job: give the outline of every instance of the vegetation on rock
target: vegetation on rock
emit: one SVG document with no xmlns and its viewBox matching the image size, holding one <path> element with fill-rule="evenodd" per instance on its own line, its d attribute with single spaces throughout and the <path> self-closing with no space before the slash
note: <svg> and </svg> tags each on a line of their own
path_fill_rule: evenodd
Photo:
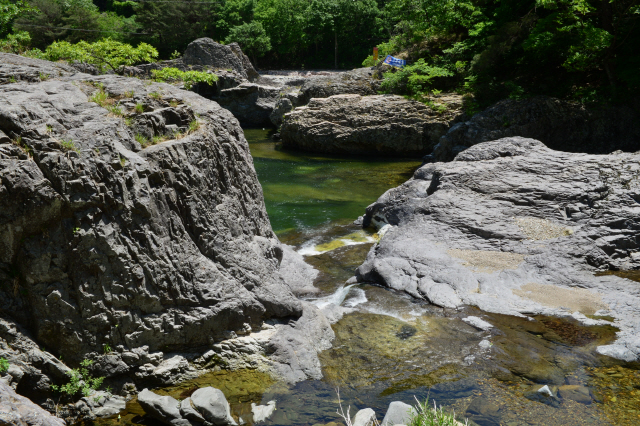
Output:
<svg viewBox="0 0 640 426">
<path fill-rule="evenodd" d="M 177 68 L 170 67 L 168 68 L 164 68 L 160 70 L 152 70 L 153 79 L 159 82 L 183 81 L 185 89 L 189 90 L 196 83 L 205 83 L 213 86 L 218 79 L 217 75 L 210 73 L 198 71 L 182 71 Z"/>
</svg>

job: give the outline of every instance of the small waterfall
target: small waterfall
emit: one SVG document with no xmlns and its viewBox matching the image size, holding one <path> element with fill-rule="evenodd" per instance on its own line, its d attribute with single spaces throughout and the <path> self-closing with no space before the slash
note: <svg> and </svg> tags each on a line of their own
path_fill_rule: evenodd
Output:
<svg viewBox="0 0 640 426">
<path fill-rule="evenodd" d="M 351 289 L 355 284 L 350 285 L 346 286 L 343 285 L 336 289 L 334 293 L 328 296 L 312 300 L 312 304 L 313 303 L 320 308 L 323 308 L 332 305 L 340 306 L 344 301 Z M 361 297 L 365 299 L 363 301 L 356 304 L 362 303 L 367 300 L 365 294 L 364 296 L 364 291 L 360 289 L 355 289 L 361 291 L 362 293 Z"/>
</svg>

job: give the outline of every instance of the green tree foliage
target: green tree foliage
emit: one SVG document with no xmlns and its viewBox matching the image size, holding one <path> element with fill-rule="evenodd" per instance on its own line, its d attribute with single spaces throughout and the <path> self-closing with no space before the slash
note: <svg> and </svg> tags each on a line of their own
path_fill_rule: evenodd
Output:
<svg viewBox="0 0 640 426">
<path fill-rule="evenodd" d="M 88 43 L 84 41 L 74 44 L 64 41 L 52 43 L 42 54 L 43 58 L 53 61 L 61 60 L 76 61 L 92 64 L 104 71 L 107 67 L 118 73 L 123 73 L 123 67 L 153 61 L 158 55 L 157 50 L 148 44 L 142 42 L 136 47 L 107 38 L 93 43 Z"/>
<path fill-rule="evenodd" d="M 0 37 L 6 37 L 12 30 L 13 23 L 16 18 L 24 14 L 35 11 L 25 0 L 19 0 L 15 1 L 9 0 L 0 0 Z"/>
<path fill-rule="evenodd" d="M 260 22 L 254 21 L 253 22 L 247 23 L 233 27 L 230 32 L 225 41 L 226 44 L 236 42 L 242 47 L 243 51 L 252 57 L 254 63 L 256 63 L 256 58 L 261 57 L 271 49 L 271 44 L 270 39 L 265 30 Z"/>
<path fill-rule="evenodd" d="M 31 44 L 31 40 L 30 36 L 28 32 L 21 31 L 13 34 L 8 34 L 6 38 L 0 41 L 0 51 L 2 52 L 18 54 L 22 54 L 27 51 Z"/>
</svg>

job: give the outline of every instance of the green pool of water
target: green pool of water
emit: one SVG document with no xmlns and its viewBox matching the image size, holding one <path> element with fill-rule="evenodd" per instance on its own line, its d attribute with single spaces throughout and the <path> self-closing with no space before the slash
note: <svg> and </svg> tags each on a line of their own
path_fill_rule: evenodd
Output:
<svg viewBox="0 0 640 426">
<path fill-rule="evenodd" d="M 272 227 L 277 234 L 311 229 L 331 223 L 352 221 L 364 213 L 364 209 L 387 190 L 406 181 L 421 164 L 414 159 L 386 161 L 357 157 L 331 156 L 291 151 L 283 151 L 269 137 L 269 131 L 257 129 L 247 129 L 244 134 L 249 143 L 256 170 L 263 189 L 267 211 L 271 221 Z"/>
</svg>

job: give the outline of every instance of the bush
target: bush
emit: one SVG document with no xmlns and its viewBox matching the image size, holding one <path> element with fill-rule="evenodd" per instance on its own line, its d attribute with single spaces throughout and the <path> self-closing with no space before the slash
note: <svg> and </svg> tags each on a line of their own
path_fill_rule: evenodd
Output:
<svg viewBox="0 0 640 426">
<path fill-rule="evenodd" d="M 94 362 L 90 360 L 83 360 L 80 364 L 80 369 L 73 369 L 66 374 L 70 377 L 69 383 L 61 386 L 51 385 L 51 390 L 58 391 L 72 397 L 76 395 L 79 391 L 84 396 L 88 396 L 100 387 L 105 377 L 98 377 L 96 378 L 92 377 L 88 369 Z"/>
<path fill-rule="evenodd" d="M 160 70 L 152 70 L 153 79 L 160 82 L 175 81 L 182 81 L 186 89 L 189 90 L 196 83 L 204 83 L 212 85 L 219 79 L 215 74 L 197 71 L 182 71 L 177 68 L 165 68 Z"/>
<path fill-rule="evenodd" d="M 24 31 L 20 31 L 14 34 L 9 34 L 6 39 L 0 40 L 0 51 L 8 53 L 21 54 L 28 50 L 29 46 L 31 42 L 31 38 L 28 32 Z"/>
<path fill-rule="evenodd" d="M 393 93 L 406 94 L 412 96 L 426 94 L 432 88 L 433 80 L 437 78 L 450 77 L 454 75 L 449 70 L 440 67 L 428 65 L 423 59 L 419 59 L 418 61 L 401 69 L 384 73 L 381 85 L 382 90 L 388 93 Z"/>
<path fill-rule="evenodd" d="M 0 357 L 0 374 L 3 374 L 7 372 L 9 368 L 10 365 L 7 359 L 3 357 Z"/>
<path fill-rule="evenodd" d="M 129 66 L 145 62 L 152 62 L 158 55 L 157 50 L 150 45 L 145 43 L 141 43 L 136 47 L 107 38 L 94 43 L 90 43 L 83 41 L 74 44 L 64 41 L 51 43 L 42 54 L 43 58 L 52 61 L 64 60 L 69 61 L 76 61 L 94 65 L 104 72 L 106 67 L 110 68 L 117 73 L 122 74 L 125 66 Z"/>
</svg>

